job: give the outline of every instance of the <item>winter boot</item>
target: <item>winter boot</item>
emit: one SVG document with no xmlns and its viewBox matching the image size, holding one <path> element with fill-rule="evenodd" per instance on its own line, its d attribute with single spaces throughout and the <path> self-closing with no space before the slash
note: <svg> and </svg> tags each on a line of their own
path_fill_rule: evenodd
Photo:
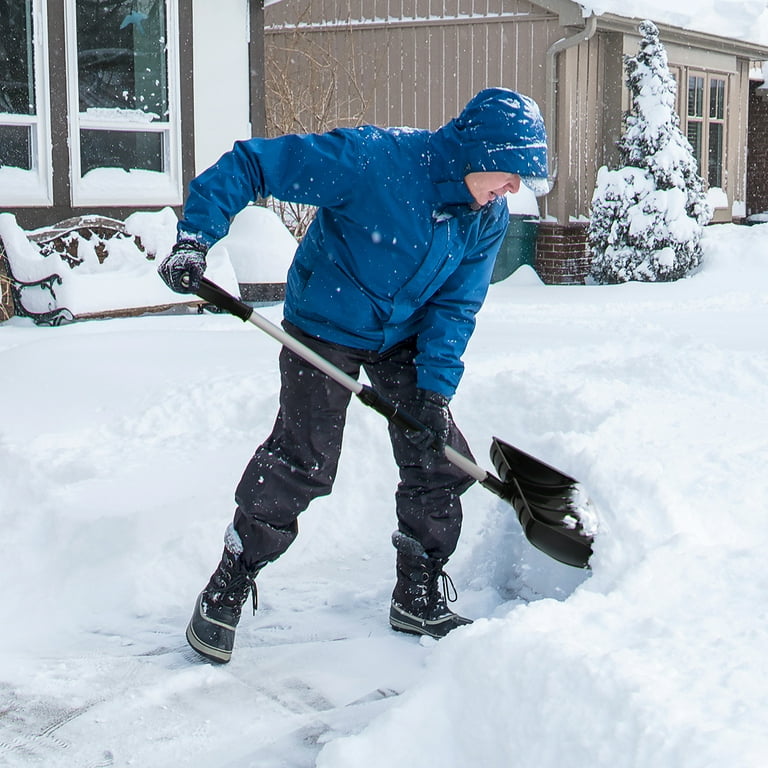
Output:
<svg viewBox="0 0 768 768">
<path fill-rule="evenodd" d="M 470 624 L 471 620 L 458 616 L 447 607 L 446 600 L 453 603 L 457 597 L 455 587 L 443 568 L 447 561 L 428 556 L 418 541 L 398 531 L 394 533 L 392 539 L 397 551 L 397 581 L 392 597 L 390 612 L 390 623 L 393 629 L 409 633 L 441 638 L 457 627 Z M 440 589 L 439 580 L 442 580 L 443 594 Z"/>
<path fill-rule="evenodd" d="M 214 662 L 227 663 L 231 658 L 236 628 L 240 618 L 242 607 L 251 593 L 254 613 L 257 607 L 257 593 L 255 580 L 258 570 L 247 570 L 241 562 L 239 555 L 225 547 L 221 560 L 205 588 L 198 596 L 193 615 L 187 628 L 186 637 L 190 646 L 201 655 Z"/>
</svg>

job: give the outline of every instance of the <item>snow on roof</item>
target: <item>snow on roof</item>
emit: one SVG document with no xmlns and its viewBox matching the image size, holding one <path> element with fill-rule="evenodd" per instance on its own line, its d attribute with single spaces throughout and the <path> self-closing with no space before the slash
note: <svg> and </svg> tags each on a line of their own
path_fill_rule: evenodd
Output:
<svg viewBox="0 0 768 768">
<path fill-rule="evenodd" d="M 763 0 L 688 0 L 684 3 L 670 3 L 666 0 L 578 0 L 586 17 L 593 11 L 596 15 L 606 13 L 652 20 L 655 22 L 764 45 L 768 45 L 768 4 Z"/>
</svg>

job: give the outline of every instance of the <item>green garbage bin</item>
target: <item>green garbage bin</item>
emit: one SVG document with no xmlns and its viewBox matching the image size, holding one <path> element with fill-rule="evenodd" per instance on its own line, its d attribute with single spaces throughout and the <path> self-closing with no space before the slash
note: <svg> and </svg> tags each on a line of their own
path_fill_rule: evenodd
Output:
<svg viewBox="0 0 768 768">
<path fill-rule="evenodd" d="M 496 283 L 510 276 L 516 269 L 525 264 L 533 266 L 535 261 L 537 235 L 538 237 L 539 219 L 529 215 L 519 214 L 510 214 L 509 225 L 496 260 L 490 283 Z"/>
</svg>

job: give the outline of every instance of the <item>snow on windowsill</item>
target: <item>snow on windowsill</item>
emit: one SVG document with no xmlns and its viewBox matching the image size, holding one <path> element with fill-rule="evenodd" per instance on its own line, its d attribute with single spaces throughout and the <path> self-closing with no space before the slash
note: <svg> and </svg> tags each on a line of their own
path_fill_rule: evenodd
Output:
<svg viewBox="0 0 768 768">
<path fill-rule="evenodd" d="M 167 174 L 156 171 L 133 169 L 127 170 L 119 168 L 97 168 L 87 172 L 76 185 L 76 201 L 78 205 L 135 204 L 139 200 L 148 205 L 180 205 L 182 201 L 182 194 L 178 184 Z"/>
<path fill-rule="evenodd" d="M 11 206 L 35 204 L 40 205 L 50 205 L 51 201 L 37 170 L 26 170 L 21 168 L 9 166 L 0 166 L 0 205 L 11 207 Z"/>
<path fill-rule="evenodd" d="M 707 200 L 713 209 L 722 208 L 728 208 L 728 199 L 727 195 L 721 187 L 710 187 L 706 195 Z"/>
<path fill-rule="evenodd" d="M 80 115 L 88 120 L 94 120 L 99 122 L 132 123 L 150 123 L 161 120 L 160 115 L 150 112 L 145 112 L 139 109 L 90 107 L 85 112 Z"/>
</svg>

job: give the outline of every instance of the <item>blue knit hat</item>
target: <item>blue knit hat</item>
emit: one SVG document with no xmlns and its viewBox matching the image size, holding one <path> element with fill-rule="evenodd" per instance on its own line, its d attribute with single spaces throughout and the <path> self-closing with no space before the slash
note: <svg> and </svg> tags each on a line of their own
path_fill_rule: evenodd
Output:
<svg viewBox="0 0 768 768">
<path fill-rule="evenodd" d="M 526 185 L 532 188 L 537 195 L 549 192 L 547 156 L 547 137 L 543 119 L 535 101 L 529 97 L 504 88 L 486 88 L 471 99 L 459 116 L 437 131 L 452 148 L 452 177 L 459 179 L 471 172 L 494 171 L 518 174 Z"/>
</svg>

